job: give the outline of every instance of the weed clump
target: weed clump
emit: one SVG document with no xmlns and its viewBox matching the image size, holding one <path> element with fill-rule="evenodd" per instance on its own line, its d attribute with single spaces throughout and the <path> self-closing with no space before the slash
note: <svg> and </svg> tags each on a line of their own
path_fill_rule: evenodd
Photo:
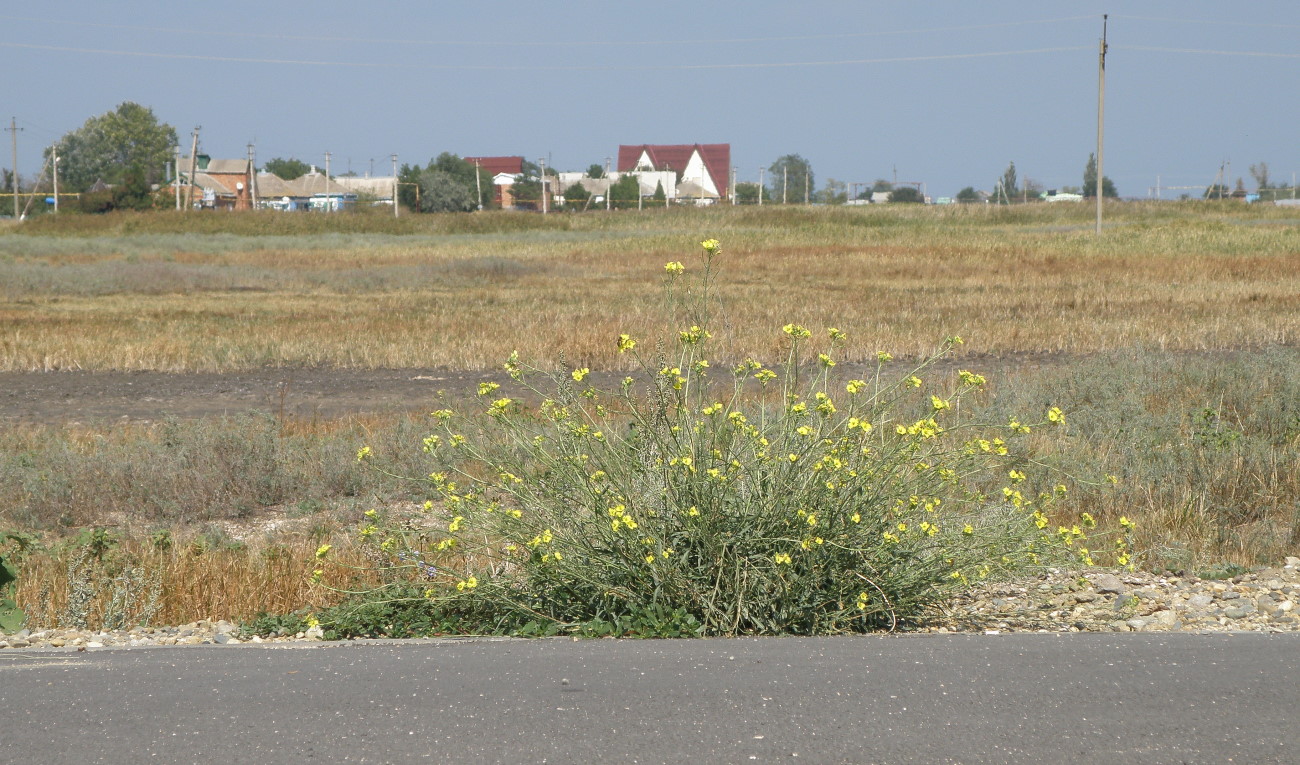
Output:
<svg viewBox="0 0 1300 765">
<path fill-rule="evenodd" d="M 664 270 L 670 310 L 681 329 L 646 353 L 647 343 L 623 333 L 613 342 L 637 370 L 612 391 L 588 384 L 588 368 L 542 371 L 512 355 L 504 368 L 535 406 L 505 395 L 494 381 L 479 385 L 481 408 L 471 413 L 440 409 L 422 446 L 438 464 L 427 480 L 433 496 L 419 513 L 369 512 L 356 534 L 393 582 L 358 602 L 419 599 L 439 614 L 457 613 L 465 631 L 492 631 L 511 623 L 540 634 L 826 634 L 894 628 L 973 582 L 1063 560 L 1094 564 L 1085 543 L 1091 516 L 1070 527 L 1049 528 L 1047 512 L 1065 485 L 1036 490 L 1031 475 L 1053 472 L 1026 456 L 1018 444 L 1036 427 L 1065 427 L 1065 414 L 1053 406 L 1037 421 L 976 422 L 962 412 L 962 399 L 985 385 L 983 376 L 962 370 L 954 380 L 925 382 L 922 376 L 961 341 L 951 337 L 928 359 L 891 375 L 891 354 L 879 352 L 874 375 L 845 381 L 832 373 L 846 333 L 835 327 L 818 334 L 796 323 L 784 326 L 785 359 L 774 368 L 749 358 L 727 370 L 713 366 L 707 353 L 713 333 L 711 290 L 721 246 L 707 239 L 698 264 L 668 263 Z M 357 458 L 373 459 L 368 447 Z"/>
</svg>

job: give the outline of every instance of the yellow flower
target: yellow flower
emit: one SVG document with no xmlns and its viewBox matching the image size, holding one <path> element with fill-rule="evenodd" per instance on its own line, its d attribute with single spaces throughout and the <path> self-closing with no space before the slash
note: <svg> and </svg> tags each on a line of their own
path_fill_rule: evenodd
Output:
<svg viewBox="0 0 1300 765">
<path fill-rule="evenodd" d="M 618 352 L 623 353 L 632 350 L 636 345 L 636 341 L 631 338 L 628 334 L 620 334 L 616 342 Z"/>
<path fill-rule="evenodd" d="M 574 381 L 581 382 L 590 372 L 590 368 L 580 368 L 574 370 L 572 373 L 572 377 Z"/>
<path fill-rule="evenodd" d="M 766 385 L 770 381 L 776 378 L 776 373 L 769 369 L 761 369 L 753 375 L 761 384 Z"/>
<path fill-rule="evenodd" d="M 1121 527 L 1131 530 L 1136 529 L 1136 523 L 1132 521 L 1125 516 L 1121 516 L 1119 520 Z"/>
<path fill-rule="evenodd" d="M 968 536 L 973 535 L 974 529 L 971 524 L 966 524 L 963 529 L 963 534 Z"/>
<path fill-rule="evenodd" d="M 679 339 L 683 344 L 690 345 L 698 344 L 702 340 L 707 339 L 712 337 L 711 333 L 703 329 L 697 325 L 693 325 L 690 329 L 679 332 Z"/>
<path fill-rule="evenodd" d="M 655 558 L 654 554 L 647 554 L 645 557 L 645 561 L 647 564 L 651 564 L 654 562 Z"/>
<path fill-rule="evenodd" d="M 684 265 L 680 262 L 670 262 L 665 264 L 664 268 L 667 273 L 674 276 L 682 274 L 685 269 Z"/>
<path fill-rule="evenodd" d="M 720 249 L 720 244 L 718 240 L 712 238 L 704 240 L 700 243 L 703 249 L 710 254 L 716 254 Z"/>
<path fill-rule="evenodd" d="M 1010 480 L 1013 484 L 1023 482 L 1026 478 L 1026 474 L 1021 471 L 1012 469 L 1008 474 Z"/>
<path fill-rule="evenodd" d="M 966 370 L 959 370 L 959 377 L 962 383 L 966 385 L 977 386 L 985 384 L 987 379 L 982 375 L 976 374 Z"/>
<path fill-rule="evenodd" d="M 818 356 L 819 363 L 825 368 L 831 368 L 835 366 L 836 362 L 831 357 L 823 353 Z"/>
<path fill-rule="evenodd" d="M 866 388 L 866 381 L 859 379 L 855 379 L 846 384 L 846 391 L 851 394 L 857 394 Z"/>
<path fill-rule="evenodd" d="M 931 395 L 931 401 L 932 407 L 934 411 L 938 412 L 951 407 L 949 402 L 935 395 Z"/>
<path fill-rule="evenodd" d="M 789 564 L 793 561 L 789 554 L 782 553 L 774 554 L 774 562 L 777 564 Z"/>
<path fill-rule="evenodd" d="M 856 524 L 860 522 L 861 518 L 860 513 L 854 512 L 850 518 L 851 521 Z"/>
<path fill-rule="evenodd" d="M 876 355 L 878 362 L 885 363 L 890 361 L 894 358 L 889 352 L 883 351 L 878 351 Z"/>
<path fill-rule="evenodd" d="M 783 327 L 783 332 L 795 339 L 807 338 L 811 336 L 811 332 L 806 328 L 801 325 L 795 324 L 788 324 Z"/>
<path fill-rule="evenodd" d="M 456 516 L 451 522 L 448 527 L 449 533 L 454 533 L 459 530 L 464 519 L 463 516 Z"/>
<path fill-rule="evenodd" d="M 923 382 L 919 377 L 913 375 L 908 377 L 904 384 L 914 388 L 920 388 Z"/>
<path fill-rule="evenodd" d="M 478 396 L 484 396 L 488 395 L 501 387 L 498 383 L 488 381 L 479 383 L 478 388 Z"/>
<path fill-rule="evenodd" d="M 326 556 L 332 548 L 332 546 L 328 544 L 324 544 L 317 548 L 315 553 L 315 557 L 319 560 L 325 558 Z"/>
<path fill-rule="evenodd" d="M 827 329 L 828 338 L 833 342 L 845 339 L 847 337 L 846 333 L 835 327 L 831 327 Z"/>
<path fill-rule="evenodd" d="M 359 463 L 364 460 L 371 455 L 372 451 L 369 446 L 364 446 L 358 450 L 356 459 Z"/>
<path fill-rule="evenodd" d="M 1065 424 L 1065 414 L 1057 407 L 1053 407 L 1048 410 L 1047 417 L 1049 422 L 1059 425 Z"/>
<path fill-rule="evenodd" d="M 687 515 L 692 517 L 699 516 L 700 512 L 697 507 L 693 506 L 687 510 Z"/>
<path fill-rule="evenodd" d="M 440 409 L 431 413 L 432 416 L 442 421 L 446 421 L 452 417 L 455 413 L 450 409 Z"/>
</svg>

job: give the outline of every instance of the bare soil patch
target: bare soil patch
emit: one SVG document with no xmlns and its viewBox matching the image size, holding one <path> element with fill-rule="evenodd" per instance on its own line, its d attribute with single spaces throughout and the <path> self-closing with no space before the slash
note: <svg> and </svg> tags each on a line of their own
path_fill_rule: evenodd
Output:
<svg viewBox="0 0 1300 765">
<path fill-rule="evenodd" d="M 495 380 L 505 385 L 510 381 L 500 369 L 473 371 L 441 369 L 352 369 L 322 368 L 271 368 L 231 373 L 97 372 L 67 371 L 41 372 L 0 372 L 0 422 L 49 425 L 74 424 L 89 425 L 121 420 L 142 423 L 172 418 L 183 419 L 230 416 L 259 411 L 283 418 L 326 419 L 365 414 L 398 413 L 426 410 L 436 405 L 440 391 L 454 398 L 469 395 L 480 380 Z M 1086 357 L 1078 354 L 1024 353 L 993 356 L 970 356 L 942 361 L 939 370 L 969 368 L 989 377 L 1073 363 Z M 595 372 L 588 380 L 599 387 L 616 387 L 624 372 Z M 846 377 L 872 374 L 875 366 L 843 364 L 836 370 Z M 900 371 L 907 362 L 901 360 L 893 363 Z"/>
</svg>

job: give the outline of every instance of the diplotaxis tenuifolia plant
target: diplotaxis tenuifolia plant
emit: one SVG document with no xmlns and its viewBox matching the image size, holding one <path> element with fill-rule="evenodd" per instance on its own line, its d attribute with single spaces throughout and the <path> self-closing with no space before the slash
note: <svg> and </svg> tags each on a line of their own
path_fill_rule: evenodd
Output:
<svg viewBox="0 0 1300 765">
<path fill-rule="evenodd" d="M 697 262 L 665 265 L 671 312 L 679 323 L 660 344 L 624 334 L 610 340 L 637 370 L 608 391 L 591 384 L 587 367 L 544 372 L 512 355 L 504 367 L 520 391 L 513 399 L 494 381 L 480 384 L 478 411 L 438 410 L 424 446 L 434 464 L 428 481 L 433 496 L 414 517 L 373 511 L 358 532 L 386 565 L 424 581 L 419 594 L 444 612 L 468 615 L 466 626 L 527 625 L 530 633 L 657 634 L 635 626 L 671 621 L 667 634 L 823 634 L 892 628 L 979 579 L 1058 561 L 1093 562 L 1084 540 L 1090 523 L 1052 528 L 1046 513 L 1063 484 L 1035 492 L 1035 472 L 1054 480 L 1053 471 L 1018 452 L 1017 442 L 1035 427 L 1064 427 L 1065 415 L 1055 407 L 1032 422 L 974 423 L 960 410 L 961 399 L 984 386 L 983 376 L 963 369 L 952 381 L 923 379 L 961 339 L 950 338 L 927 360 L 890 375 L 892 356 L 881 350 L 873 373 L 852 379 L 834 372 L 845 331 L 784 325 L 785 358 L 773 366 L 749 358 L 724 365 L 708 354 L 715 337 L 710 288 L 722 249 L 710 238 Z"/>
</svg>

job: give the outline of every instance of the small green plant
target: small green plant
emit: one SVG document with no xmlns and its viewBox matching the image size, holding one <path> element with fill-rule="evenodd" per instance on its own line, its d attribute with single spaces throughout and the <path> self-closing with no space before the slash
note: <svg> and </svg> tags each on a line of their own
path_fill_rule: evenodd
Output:
<svg viewBox="0 0 1300 765">
<path fill-rule="evenodd" d="M 18 575 L 15 567 L 9 563 L 4 556 L 0 554 L 0 633 L 15 632 L 20 630 L 25 619 L 25 615 L 9 595 Z"/>
<path fill-rule="evenodd" d="M 664 635 L 821 634 L 891 628 L 974 581 L 1065 558 L 1092 565 L 1083 523 L 1050 529 L 1047 512 L 1063 485 L 1035 493 L 1026 471 L 1050 472 L 1016 450 L 1016 441 L 1038 426 L 1064 426 L 1065 414 L 1053 406 L 1039 422 L 978 423 L 961 414 L 961 399 L 984 386 L 984 377 L 968 371 L 926 388 L 921 376 L 962 341 L 950 337 L 930 359 L 890 375 L 891 355 L 881 351 L 869 379 L 839 379 L 832 371 L 847 333 L 830 327 L 821 346 L 809 349 L 814 332 L 798 324 L 785 325 L 786 357 L 775 369 L 749 358 L 727 369 L 708 357 L 718 241 L 708 240 L 694 280 L 680 261 L 664 267 L 670 305 L 682 329 L 651 353 L 626 333 L 615 340 L 616 350 L 632 358 L 639 371 L 611 391 L 589 385 L 587 367 L 545 373 L 512 355 L 504 368 L 538 406 L 500 395 L 496 382 L 481 383 L 482 411 L 463 414 L 445 408 L 433 413 L 437 428 L 423 444 L 441 467 L 428 479 L 435 495 L 415 517 L 370 511 L 357 534 L 388 567 L 423 579 L 421 598 L 447 610 L 472 601 L 483 612 L 547 633 Z"/>
</svg>

